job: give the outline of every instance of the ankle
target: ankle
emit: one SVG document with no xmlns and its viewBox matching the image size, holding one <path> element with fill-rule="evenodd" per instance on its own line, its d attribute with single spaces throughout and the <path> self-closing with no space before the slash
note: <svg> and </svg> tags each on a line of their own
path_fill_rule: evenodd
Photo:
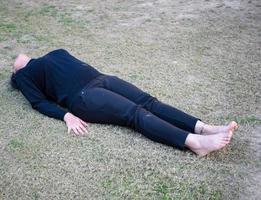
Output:
<svg viewBox="0 0 261 200">
<path fill-rule="evenodd" d="M 196 124 L 194 129 L 194 133 L 199 134 L 205 133 L 204 132 L 206 128 L 206 125 L 208 125 L 202 122 L 203 121 L 198 120 Z"/>
<path fill-rule="evenodd" d="M 188 134 L 188 135 L 185 141 L 185 146 L 191 149 L 196 149 L 200 148 L 200 144 L 199 140 L 201 136 L 202 138 L 202 136 L 194 134 Z"/>
</svg>

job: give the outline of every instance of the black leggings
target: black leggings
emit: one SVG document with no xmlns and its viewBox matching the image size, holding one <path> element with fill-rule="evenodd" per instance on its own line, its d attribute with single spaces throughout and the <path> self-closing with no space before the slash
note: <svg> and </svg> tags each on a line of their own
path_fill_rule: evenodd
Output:
<svg viewBox="0 0 261 200">
<path fill-rule="evenodd" d="M 138 88 L 132 84 L 115 76 L 104 74 L 102 74 L 90 82 L 79 92 L 71 108 L 71 112 L 86 122 L 112 124 L 128 127 L 133 129 L 141 133 L 148 138 L 157 142 L 183 149 L 186 138 L 189 132 L 194 133 L 195 124 L 199 119 L 185 113 L 175 108 L 160 101 L 156 98 Z"/>
</svg>

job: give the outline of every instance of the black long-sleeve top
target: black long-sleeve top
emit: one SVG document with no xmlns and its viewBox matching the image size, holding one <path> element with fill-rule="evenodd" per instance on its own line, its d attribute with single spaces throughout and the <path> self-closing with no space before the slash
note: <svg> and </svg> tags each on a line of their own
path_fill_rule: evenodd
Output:
<svg viewBox="0 0 261 200">
<path fill-rule="evenodd" d="M 20 90 L 25 97 L 29 101 L 33 108 L 46 115 L 58 119 L 62 120 L 67 111 L 61 107 L 65 107 L 70 109 L 76 94 L 88 83 L 97 76 L 101 74 L 100 72 L 91 66 L 73 56 L 63 49 L 59 49 L 50 52 L 42 57 L 31 59 L 24 68 L 20 69 L 13 75 L 11 80 L 13 86 Z"/>
</svg>

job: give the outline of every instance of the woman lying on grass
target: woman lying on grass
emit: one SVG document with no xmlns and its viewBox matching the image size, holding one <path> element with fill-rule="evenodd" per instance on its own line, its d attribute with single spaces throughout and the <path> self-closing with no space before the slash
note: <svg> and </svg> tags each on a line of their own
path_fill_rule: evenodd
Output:
<svg viewBox="0 0 261 200">
<path fill-rule="evenodd" d="M 99 72 L 98 70 L 73 56 L 67 51 L 63 49 L 59 49 L 50 52 L 42 57 L 35 58 L 31 58 L 23 54 L 19 54 L 14 63 L 14 71 L 11 78 L 11 83 L 13 87 L 19 89 L 29 102 L 33 108 L 46 115 L 57 119 L 64 120 L 68 128 L 69 133 L 72 129 L 74 135 L 87 135 L 87 122 L 113 124 L 131 128 L 141 133 L 148 138 L 155 141 L 181 149 L 188 148 L 200 156 L 204 156 L 213 151 L 221 149 L 227 145 L 231 140 L 233 133 L 237 128 L 237 123 L 233 121 L 226 126 L 214 126 L 203 123 L 201 120 L 164 103 L 130 83 L 121 79 L 116 76 Z"/>
</svg>

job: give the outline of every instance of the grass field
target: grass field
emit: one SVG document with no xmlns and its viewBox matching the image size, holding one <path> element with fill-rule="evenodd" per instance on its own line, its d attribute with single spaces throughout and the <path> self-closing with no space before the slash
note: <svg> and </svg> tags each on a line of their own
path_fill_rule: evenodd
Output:
<svg viewBox="0 0 261 200">
<path fill-rule="evenodd" d="M 0 0 L 0 179 L 0 199 L 160 199 L 164 200 L 177 199 L 260 199 L 261 161 L 261 121 L 260 98 L 261 76 L 261 3 L 257 0 L 242 1 L 238 0 L 216 0 L 196 1 L 152 0 L 148 1 L 136 0 L 106 0 L 102 1 L 88 0 L 58 0 L 54 1 L 44 0 Z M 40 56 L 56 48 L 63 48 L 105 73 L 114 74 L 138 86 L 163 101 L 186 111 L 210 123 L 225 124 L 232 120 L 237 120 L 240 127 L 229 146 L 204 158 L 199 158 L 189 151 L 184 152 L 150 141 L 137 132 L 121 127 L 109 125 L 89 124 L 90 136 L 86 138 L 69 136 L 64 122 L 46 117 L 33 110 L 19 91 L 13 90 L 9 84 L 12 63 L 18 53 L 23 52 L 34 57 Z"/>
</svg>

